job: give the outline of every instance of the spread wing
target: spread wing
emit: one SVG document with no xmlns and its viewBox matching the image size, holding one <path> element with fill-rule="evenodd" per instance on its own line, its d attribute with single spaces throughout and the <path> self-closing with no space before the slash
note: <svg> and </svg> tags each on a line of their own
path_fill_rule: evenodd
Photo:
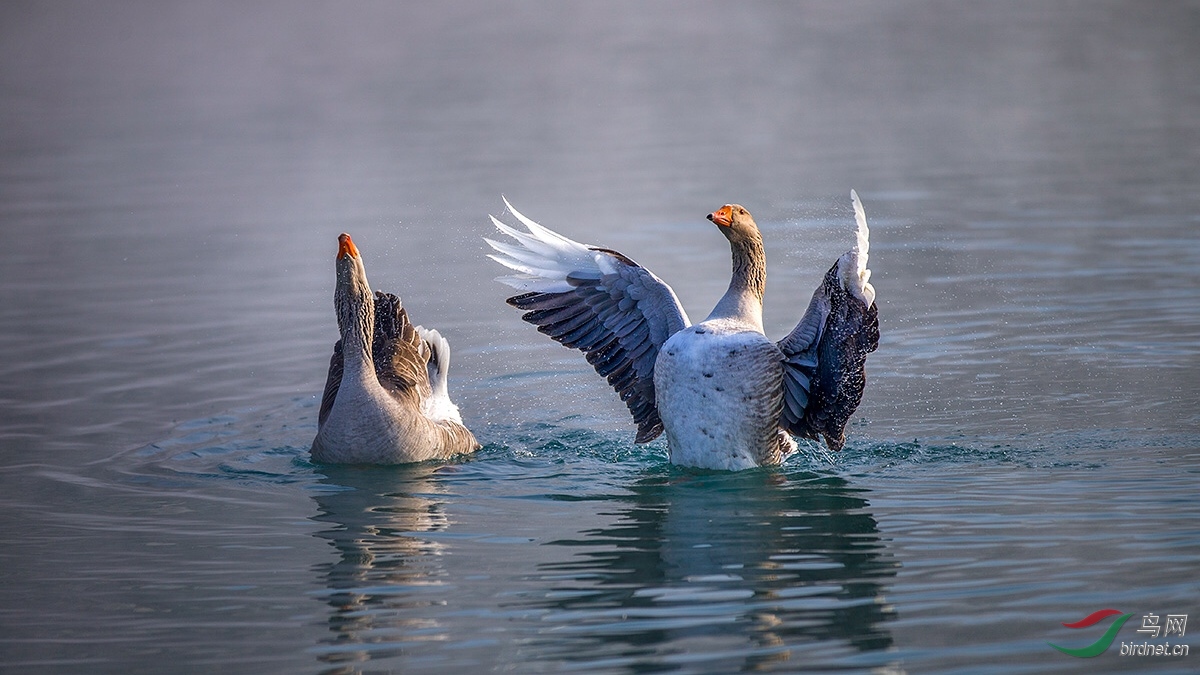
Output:
<svg viewBox="0 0 1200 675">
<path fill-rule="evenodd" d="M 575 242 L 526 218 L 505 201 L 507 208 L 528 231 L 521 232 L 491 217 L 496 227 L 516 243 L 486 240 L 496 253 L 489 256 L 516 273 L 497 280 L 525 293 L 509 298 L 508 303 L 527 312 L 521 317 L 563 345 L 581 350 L 591 365 L 616 390 L 629 409 L 638 427 L 636 442 L 648 442 L 661 434 L 662 426 L 656 406 L 653 378 L 655 361 L 662 345 L 675 333 L 691 324 L 672 289 L 647 269 L 618 252 Z"/>
<path fill-rule="evenodd" d="M 865 215 L 857 194 L 851 191 L 858 229 L 856 245 L 831 267 L 814 293 L 805 314 L 790 334 L 777 344 L 785 355 L 784 404 L 781 426 L 796 436 L 818 440 L 823 437 L 831 450 L 840 450 L 844 443 L 844 427 L 859 404 L 865 384 L 865 358 L 878 347 L 879 333 L 875 291 L 869 282 L 870 271 L 867 267 L 869 236 Z"/>
<path fill-rule="evenodd" d="M 372 345 L 372 355 L 377 377 L 381 385 L 395 397 L 420 402 L 430 397 L 432 393 L 426 366 L 430 358 L 430 348 L 410 322 L 399 298 L 392 294 L 376 291 L 374 296 L 375 308 L 375 320 Z M 344 368 L 342 341 L 335 343 L 318 417 L 318 425 L 324 424 L 339 391 Z"/>
</svg>

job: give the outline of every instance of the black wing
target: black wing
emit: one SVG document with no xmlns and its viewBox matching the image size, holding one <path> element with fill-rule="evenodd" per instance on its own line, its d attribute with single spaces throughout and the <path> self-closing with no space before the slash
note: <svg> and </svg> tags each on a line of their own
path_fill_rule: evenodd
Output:
<svg viewBox="0 0 1200 675">
<path fill-rule="evenodd" d="M 827 273 L 822 284 L 816 291 L 804 316 L 794 330 L 778 344 L 785 355 L 785 393 L 782 426 L 794 435 L 815 440 L 824 438 L 830 450 L 840 450 L 844 443 L 844 429 L 848 420 L 860 403 L 865 384 L 865 358 L 878 347 L 879 332 L 877 307 L 873 301 L 869 306 L 843 288 L 838 277 L 838 266 L 836 263 Z"/>
<path fill-rule="evenodd" d="M 794 435 L 819 441 L 823 436 L 830 450 L 840 450 L 845 443 L 844 432 L 847 421 L 859 405 L 865 385 L 865 358 L 878 347 L 879 331 L 875 292 L 869 281 L 871 274 L 867 267 L 869 244 L 869 231 L 864 210 L 856 192 L 850 191 L 857 224 L 856 244 L 832 266 L 815 292 L 803 317 L 790 334 L 777 344 L 785 355 L 784 404 L 781 425 Z"/>
</svg>

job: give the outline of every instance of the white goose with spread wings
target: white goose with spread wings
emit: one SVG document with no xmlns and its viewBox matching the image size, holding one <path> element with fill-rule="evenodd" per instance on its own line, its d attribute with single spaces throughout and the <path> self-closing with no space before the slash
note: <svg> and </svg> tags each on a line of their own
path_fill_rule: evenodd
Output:
<svg viewBox="0 0 1200 675">
<path fill-rule="evenodd" d="M 850 191 L 857 222 L 857 243 L 829 269 L 796 327 L 780 342 L 770 342 L 763 333 L 762 302 L 767 275 L 762 238 L 748 210 L 730 203 L 707 216 L 730 241 L 733 266 L 729 288 L 705 321 L 693 326 L 672 289 L 651 272 L 617 251 L 575 242 L 526 218 L 505 201 L 507 208 L 527 231 L 521 232 L 492 217 L 493 224 L 515 243 L 486 240 L 495 252 L 490 257 L 516 273 L 497 280 L 524 292 L 508 299 L 508 303 L 527 312 L 521 317 L 563 345 L 579 349 L 626 403 L 638 428 L 636 442 L 647 442 L 666 432 L 671 463 L 705 468 L 734 470 L 778 463 L 797 447 L 792 436 L 824 441 L 834 451 L 842 448 L 846 423 L 859 404 L 865 383 L 864 360 L 878 345 L 877 308 L 867 265 L 869 233 L 860 200 Z"/>
<path fill-rule="evenodd" d="M 371 290 L 361 257 L 349 234 L 340 234 L 334 299 L 341 339 L 335 344 L 318 418 L 318 432 L 310 449 L 313 461 L 325 463 L 394 464 L 445 458 L 480 448 L 473 435 L 463 424 L 457 407 L 449 398 L 447 382 L 450 352 L 448 342 L 436 331 L 411 324 L 398 296 Z"/>
</svg>

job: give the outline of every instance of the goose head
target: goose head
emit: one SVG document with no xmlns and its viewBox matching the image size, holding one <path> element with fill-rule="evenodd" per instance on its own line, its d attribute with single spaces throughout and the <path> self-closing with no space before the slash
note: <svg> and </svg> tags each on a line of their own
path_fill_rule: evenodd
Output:
<svg viewBox="0 0 1200 675">
<path fill-rule="evenodd" d="M 726 204 L 706 217 L 718 226 L 718 230 L 732 243 L 736 244 L 748 241 L 761 240 L 761 236 L 754 220 L 750 213 L 742 206 L 738 204 Z"/>
<path fill-rule="evenodd" d="M 357 337 L 366 338 L 365 342 L 369 344 L 369 332 L 373 322 L 374 301 L 360 253 L 349 234 L 343 233 L 338 236 L 339 246 L 336 262 L 335 306 L 339 325 L 343 338 L 349 337 L 350 333 L 358 333 Z"/>
</svg>

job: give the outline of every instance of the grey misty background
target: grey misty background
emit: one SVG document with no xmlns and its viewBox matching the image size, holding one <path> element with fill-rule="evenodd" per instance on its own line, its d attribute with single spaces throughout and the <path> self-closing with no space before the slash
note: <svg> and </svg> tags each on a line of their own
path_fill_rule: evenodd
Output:
<svg viewBox="0 0 1200 675">
<path fill-rule="evenodd" d="M 1172 242 L 1195 231 L 1200 10 L 1197 3 L 1066 2 L 612 3 L 7 3 L 0 7 L 0 134 L 3 348 L 26 354 L 1 387 L 15 424 L 31 433 L 76 424 L 145 434 L 206 410 L 318 392 L 334 328 L 329 303 L 333 238 L 345 229 L 362 242 L 374 286 L 400 292 L 417 319 L 450 330 L 461 403 L 477 420 L 519 420 L 529 406 L 550 406 L 547 415 L 597 408 L 596 425 L 624 429 L 623 408 L 582 364 L 516 322 L 480 241 L 504 193 L 529 215 L 576 238 L 624 251 L 672 283 L 692 315 L 703 315 L 723 290 L 727 253 L 701 217 L 727 200 L 747 204 L 767 231 L 771 273 L 767 302 L 768 333 L 779 337 L 793 325 L 824 268 L 849 242 L 848 188 L 862 192 L 874 229 L 872 257 L 885 338 L 866 397 L 884 435 L 907 436 L 911 419 L 953 425 L 964 416 L 1030 429 L 1089 425 L 1178 421 L 1183 399 L 1195 400 L 1190 351 L 1147 353 L 1147 344 L 1170 343 L 1197 325 L 1192 250 Z M 469 385 L 510 371 L 523 359 L 560 365 L 580 400 L 561 405 L 552 397 Z M 107 392 L 70 409 L 54 404 L 95 386 Z M 1138 406 L 1145 389 L 1161 391 L 1173 404 Z M 1146 297 L 1126 293 L 1129 284 L 1147 285 Z"/>
</svg>

